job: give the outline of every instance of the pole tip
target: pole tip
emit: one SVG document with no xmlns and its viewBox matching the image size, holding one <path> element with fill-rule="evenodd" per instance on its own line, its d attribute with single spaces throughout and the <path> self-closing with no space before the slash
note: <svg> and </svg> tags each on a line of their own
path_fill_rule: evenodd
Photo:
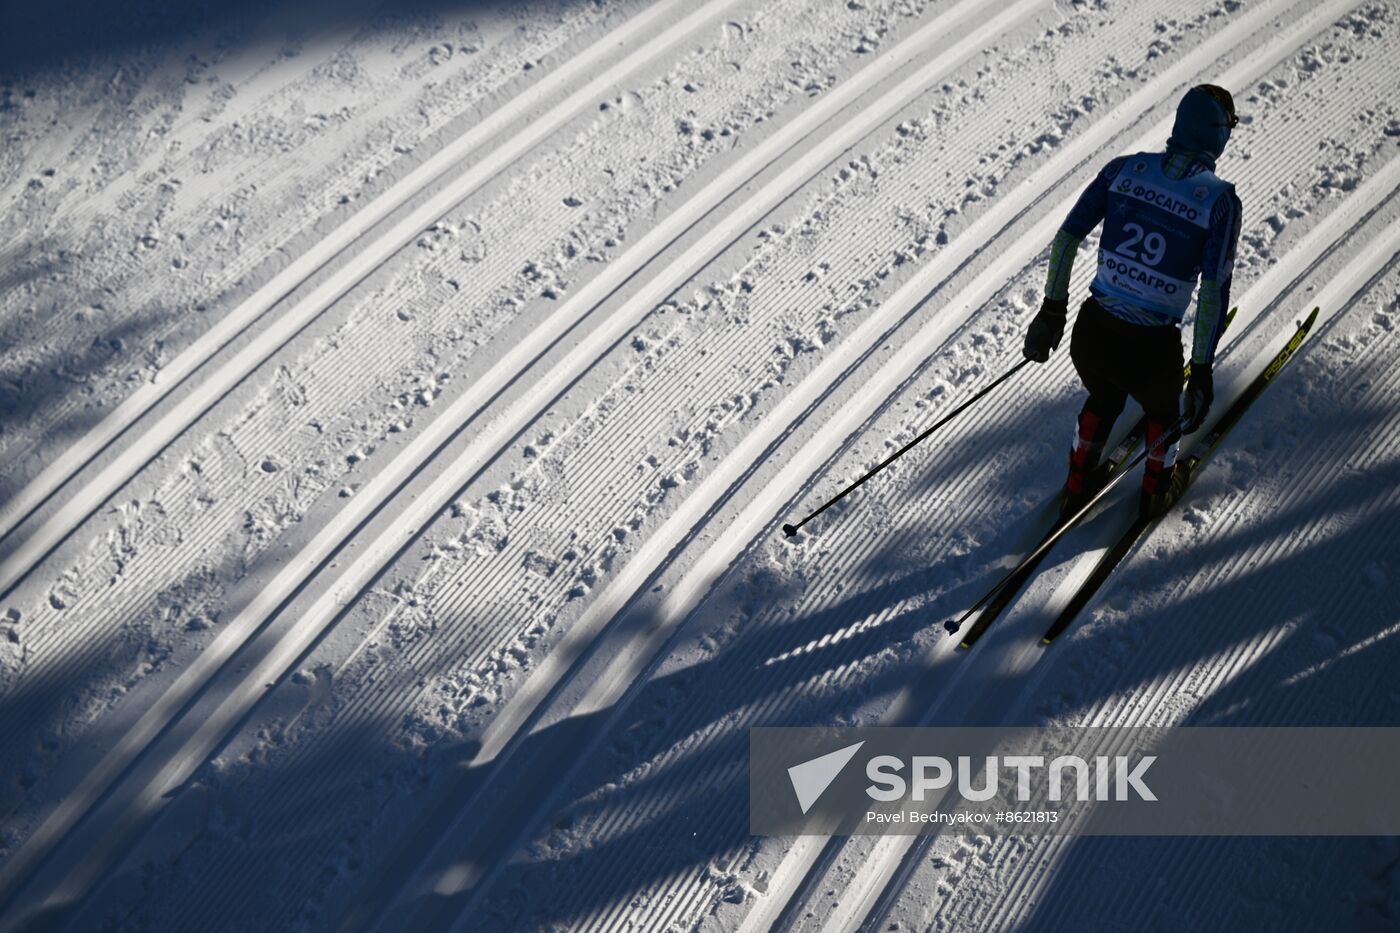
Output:
<svg viewBox="0 0 1400 933">
<path fill-rule="evenodd" d="M 798 530 L 793 524 L 783 524 L 782 529 L 783 533 L 788 537 L 795 537 Z"/>
<path fill-rule="evenodd" d="M 942 624 L 948 633 L 953 634 L 957 633 L 960 627 L 960 623 L 955 619 L 949 619 Z"/>
</svg>

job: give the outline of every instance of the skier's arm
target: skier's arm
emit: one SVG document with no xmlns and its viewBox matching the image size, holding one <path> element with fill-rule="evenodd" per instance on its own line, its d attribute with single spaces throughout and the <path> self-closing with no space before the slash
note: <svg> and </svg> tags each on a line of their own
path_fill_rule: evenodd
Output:
<svg viewBox="0 0 1400 933">
<path fill-rule="evenodd" d="M 1062 339 L 1067 315 L 1068 289 L 1075 253 L 1079 244 L 1105 217 L 1110 184 L 1121 168 L 1126 157 L 1119 157 L 1109 162 L 1080 196 L 1057 234 L 1052 246 L 1046 286 L 1040 311 L 1028 327 L 1023 352 L 1027 359 L 1042 363 L 1047 361 L 1052 350 L 1057 348 Z"/>
<path fill-rule="evenodd" d="M 1218 199 L 1212 212 L 1210 230 L 1204 253 L 1193 339 L 1192 363 L 1198 366 L 1212 364 L 1225 322 L 1243 206 L 1232 189 Z"/>
<path fill-rule="evenodd" d="M 1051 301 L 1068 301 L 1068 290 L 1075 254 L 1080 243 L 1103 219 L 1106 213 L 1110 185 L 1121 169 L 1127 157 L 1121 157 L 1110 160 L 1081 194 L 1057 234 L 1051 246 L 1050 262 L 1044 296 Z"/>
<path fill-rule="evenodd" d="M 1068 302 L 1068 289 L 1075 255 L 1082 238 L 1074 235 L 1062 227 L 1058 232 L 1051 246 L 1049 266 L 1044 294 L 1046 299 Z"/>
</svg>

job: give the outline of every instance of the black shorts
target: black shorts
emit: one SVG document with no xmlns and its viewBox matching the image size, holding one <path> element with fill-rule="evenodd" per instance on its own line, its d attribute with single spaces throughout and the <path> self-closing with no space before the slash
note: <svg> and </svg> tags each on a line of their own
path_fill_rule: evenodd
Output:
<svg viewBox="0 0 1400 933">
<path fill-rule="evenodd" d="M 1184 360 L 1180 330 L 1174 325 L 1147 326 L 1131 323 L 1112 314 L 1091 297 L 1083 303 L 1073 329 L 1070 348 L 1072 361 L 1090 396 L 1089 405 L 1100 416 L 1111 420 L 1121 413 L 1128 396 L 1136 399 L 1150 419 L 1165 425 L 1175 424 L 1180 414 Z"/>
</svg>

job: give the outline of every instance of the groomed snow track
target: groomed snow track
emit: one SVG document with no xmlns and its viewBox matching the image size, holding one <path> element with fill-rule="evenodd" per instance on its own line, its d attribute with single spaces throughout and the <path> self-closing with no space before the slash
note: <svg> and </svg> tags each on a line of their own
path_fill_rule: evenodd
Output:
<svg viewBox="0 0 1400 933">
<path fill-rule="evenodd" d="M 1379 686 L 1345 707 L 1346 670 L 1387 663 L 1398 567 L 1380 545 L 1400 531 L 1395 496 L 1400 153 L 1400 11 L 1393 3 L 1171 0 L 1113 8 L 1048 0 L 848 3 L 656 0 L 603 12 L 542 5 L 526 80 L 504 79 L 520 39 L 478 43 L 484 86 L 418 105 L 429 126 L 361 205 L 271 223 L 208 278 L 222 299 L 145 378 L 114 381 L 83 432 L 57 432 L 72 403 L 38 404 L 4 438 L 26 473 L 0 505 L 0 593 L 5 599 L 0 751 L 0 928 L 686 929 L 1081 928 L 1099 914 L 1076 899 L 1077 874 L 1119 877 L 1116 918 L 1211 927 L 1231 882 L 1281 899 L 1270 926 L 1311 925 L 1330 908 L 1303 895 L 1385 855 L 1319 844 L 1336 866 L 1309 887 L 1225 868 L 1253 843 L 1187 839 L 1154 846 L 1058 839 L 754 839 L 747 835 L 746 729 L 784 723 L 1092 723 L 1394 721 L 1400 697 Z M 1190 498 L 1130 559 L 1061 645 L 1035 644 L 1083 562 L 1054 561 L 972 653 L 957 653 L 936 622 L 975 598 L 1055 482 L 1077 394 L 1064 352 L 787 542 L 778 531 L 1016 360 L 1059 219 L 1107 154 L 1161 146 L 1181 91 L 1206 79 L 1234 89 L 1244 118 L 1221 165 L 1247 205 L 1233 301 L 1242 309 L 1217 369 L 1221 403 L 1307 307 L 1324 311 L 1305 357 L 1232 438 Z M 36 231 L 93 230 L 111 204 L 138 214 L 171 192 L 115 175 Z M 277 91 L 326 72 L 285 63 L 253 74 L 236 112 L 255 126 L 289 104 Z M 0 326 L 22 335 L 35 307 L 91 291 L 53 275 L 0 297 Z M 115 278 L 106 304 L 138 310 L 162 289 L 155 257 Z M 1169 914 L 1130 893 L 1135 871 L 1181 886 Z M 310 145 L 238 171 L 280 178 L 310 166 Z M 159 211 L 164 231 L 202 224 L 214 200 Z M 1316 559 L 1329 569 L 1324 595 L 1293 584 Z M 1092 548 L 1106 532 L 1099 522 L 1070 537 L 1064 554 Z M 35 196 L 12 176 L 0 190 L 18 212 Z M 74 339 L 54 320 L 27 333 L 44 344 Z M 1206 613 L 1223 621 L 1195 639 L 1175 634 Z M 1369 920 L 1373 891 L 1335 908 Z M 127 172 L 173 164 L 137 148 Z M 135 340 L 109 366 L 140 366 Z M 333 164 L 316 184 L 344 190 Z"/>
</svg>

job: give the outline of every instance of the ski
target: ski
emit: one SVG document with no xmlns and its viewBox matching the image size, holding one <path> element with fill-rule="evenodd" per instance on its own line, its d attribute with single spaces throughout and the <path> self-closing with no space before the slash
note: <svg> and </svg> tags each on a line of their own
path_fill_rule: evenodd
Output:
<svg viewBox="0 0 1400 933">
<path fill-rule="evenodd" d="M 978 616 L 976 621 L 960 642 L 960 647 L 965 650 L 970 649 L 1009 605 L 1032 576 L 1048 553 L 1045 543 L 1063 534 L 1069 521 L 1066 516 L 1060 514 L 1031 549 L 1033 557 L 1025 559 L 998 587 L 995 595 Z M 1103 463 L 1106 475 L 1111 479 L 1144 440 L 1147 429 L 1147 418 L 1142 415 Z M 1227 332 L 1238 311 L 1237 307 L 1228 311 L 1221 335 Z M 1183 370 L 1183 383 L 1190 377 L 1191 365 L 1188 361 Z"/>
<path fill-rule="evenodd" d="M 1307 318 L 1299 323 L 1292 338 L 1254 379 L 1201 441 L 1196 450 L 1182 461 L 1187 477 L 1187 489 L 1204 462 L 1289 361 L 1307 336 L 1319 313 L 1319 308 L 1314 308 Z M 1098 560 L 1090 574 L 1078 587 L 1067 604 L 1044 634 L 1042 643 L 1048 645 L 1063 633 L 1122 561 L 1161 517 L 1145 518 L 1139 516 Z"/>
</svg>

